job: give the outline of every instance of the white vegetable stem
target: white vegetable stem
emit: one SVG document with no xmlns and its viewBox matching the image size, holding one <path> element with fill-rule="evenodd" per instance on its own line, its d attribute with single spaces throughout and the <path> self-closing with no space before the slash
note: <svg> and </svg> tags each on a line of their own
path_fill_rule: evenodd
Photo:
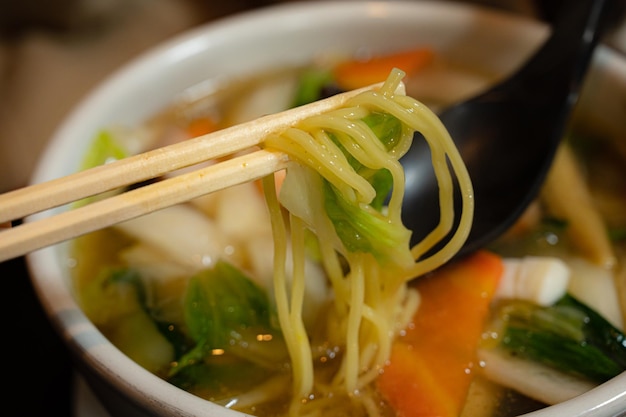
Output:
<svg viewBox="0 0 626 417">
<path fill-rule="evenodd" d="M 573 257 L 567 260 L 572 272 L 568 292 L 581 301 L 599 313 L 613 325 L 622 330 L 624 329 L 624 324 L 621 312 L 619 299 L 616 289 L 612 270 L 603 267 L 582 258 Z"/>
<path fill-rule="evenodd" d="M 182 205 L 175 205 L 129 221 L 114 226 L 118 229 L 138 240 L 149 244 L 158 249 L 165 255 L 170 257 L 178 264 L 183 265 L 196 271 L 213 265 L 224 253 L 225 244 L 220 238 L 212 221 L 190 206 Z"/>
<path fill-rule="evenodd" d="M 531 256 L 518 259 L 504 259 L 504 271 L 499 285 L 495 295 L 496 298 L 513 298 L 527 300 L 543 306 L 551 305 L 566 293 L 570 277 L 569 267 L 561 259 L 550 257 L 538 257 Z"/>
<path fill-rule="evenodd" d="M 585 380 L 571 376 L 535 362 L 518 358 L 507 352 L 499 349 L 480 349 L 478 355 L 480 362 L 486 364 L 483 370 L 486 377 L 495 382 L 515 390 L 529 397 L 550 405 L 559 403 L 575 397 L 588 391 L 597 385 Z"/>
</svg>

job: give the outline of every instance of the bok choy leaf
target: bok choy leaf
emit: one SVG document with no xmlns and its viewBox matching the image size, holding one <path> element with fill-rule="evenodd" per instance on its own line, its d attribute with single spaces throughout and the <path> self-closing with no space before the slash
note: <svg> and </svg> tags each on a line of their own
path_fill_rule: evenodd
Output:
<svg viewBox="0 0 626 417">
<path fill-rule="evenodd" d="M 335 144 L 342 149 L 353 169 L 370 183 L 376 192 L 376 196 L 371 203 L 367 205 L 354 201 L 350 201 L 345 198 L 328 182 L 324 180 L 324 203 L 327 214 L 333 225 L 338 236 L 348 251 L 371 253 L 383 263 L 405 265 L 414 261 L 410 252 L 410 242 L 411 232 L 400 222 L 393 222 L 384 213 L 384 205 L 394 185 L 392 177 L 387 169 L 373 170 L 364 166 L 347 152 L 336 139 Z M 402 124 L 397 118 L 385 113 L 372 113 L 363 120 L 372 130 L 388 151 L 392 150 L 397 144 L 402 133 Z"/>
<path fill-rule="evenodd" d="M 239 270 L 221 259 L 212 268 L 201 271 L 190 279 L 184 302 L 184 317 L 189 337 L 195 342 L 195 346 L 181 357 L 169 374 L 174 375 L 185 367 L 202 362 L 221 361 L 225 355 L 260 365 L 277 366 L 272 364 L 286 360 L 287 354 L 280 331 L 272 323 L 272 314 L 267 294 Z"/>
<path fill-rule="evenodd" d="M 545 364 L 561 371 L 597 382 L 603 382 L 626 370 L 626 339 L 623 333 L 612 325 L 599 314 L 569 294 L 567 294 L 552 306 L 543 307 L 527 302 L 518 300 L 505 302 L 498 312 L 504 324 L 500 345 L 517 356 Z"/>
</svg>

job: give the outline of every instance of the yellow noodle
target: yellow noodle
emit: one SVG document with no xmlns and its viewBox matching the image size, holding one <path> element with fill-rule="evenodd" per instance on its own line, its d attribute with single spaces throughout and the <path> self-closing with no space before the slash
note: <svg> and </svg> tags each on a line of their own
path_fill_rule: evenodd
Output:
<svg viewBox="0 0 626 417">
<path fill-rule="evenodd" d="M 287 285 L 285 273 L 285 267 L 287 247 L 287 240 L 285 227 L 276 194 L 275 183 L 272 177 L 265 177 L 263 181 L 264 194 L 269 208 L 274 238 L 274 288 L 279 320 L 288 350 L 292 359 L 294 378 L 294 395 L 300 398 L 309 394 L 313 386 L 313 365 L 310 359 L 310 354 L 303 357 L 302 351 L 299 345 L 302 339 L 301 334 L 289 319 L 290 315 L 290 310 L 287 292 Z"/>
<path fill-rule="evenodd" d="M 302 317 L 302 310 L 305 293 L 305 253 L 304 249 L 305 231 L 305 225 L 300 219 L 292 215 L 289 215 L 292 235 L 292 251 L 293 267 L 291 289 L 290 320 L 292 329 L 295 335 L 298 360 L 306 364 L 305 378 L 302 382 L 302 389 L 299 391 L 301 396 L 307 395 L 312 389 L 313 385 L 312 356 L 311 349 L 307 333 Z"/>
<path fill-rule="evenodd" d="M 310 179 L 313 184 L 313 188 L 317 194 L 311 203 L 316 205 L 311 210 L 315 218 L 314 223 L 321 226 L 318 230 L 315 230 L 318 240 L 321 253 L 321 258 L 325 271 L 335 293 L 336 309 L 338 304 L 347 299 L 349 292 L 349 288 L 343 280 L 344 276 L 338 254 L 334 245 L 329 242 L 335 242 L 333 226 L 325 213 L 322 201 L 323 201 L 321 181 L 316 175 Z"/>
<path fill-rule="evenodd" d="M 362 164 L 375 169 L 380 169 L 384 167 L 383 163 L 386 159 L 386 150 L 382 142 L 378 140 L 366 124 L 360 120 L 348 120 L 345 118 L 332 115 L 323 118 L 319 116 L 316 118 L 318 123 L 312 123 L 308 120 L 303 124 L 302 129 L 313 130 L 321 129 L 335 133 L 337 138 L 348 151 Z M 372 140 L 372 135 L 374 135 L 375 140 Z"/>
<path fill-rule="evenodd" d="M 311 211 L 324 267 L 334 293 L 334 303 L 330 339 L 343 343 L 343 353 L 338 369 L 328 385 L 314 379 L 311 350 L 302 321 L 301 311 L 304 297 L 304 235 L 306 224 L 300 219 L 291 214 L 291 242 L 293 250 L 293 277 L 290 302 L 285 275 L 286 234 L 272 180 L 264 179 L 264 184 L 272 187 L 264 192 L 270 209 L 275 237 L 275 287 L 278 316 L 292 362 L 293 393 L 290 415 L 324 415 L 327 410 L 346 407 L 345 398 L 350 398 L 370 416 L 378 413 L 376 405 L 366 393 L 390 356 L 392 340 L 410 321 L 419 304 L 419 293 L 407 287 L 408 280 L 426 273 L 442 265 L 456 253 L 469 234 L 473 212 L 473 192 L 467 171 L 451 138 L 436 115 L 416 100 L 395 92 L 403 76 L 402 71 L 393 71 L 380 90 L 363 93 L 350 100 L 344 107 L 309 119 L 279 135 L 274 135 L 266 140 L 264 146 L 285 152 L 304 169 L 315 189 Z M 424 240 L 410 249 L 414 263 L 403 270 L 397 267 L 390 270 L 381 267 L 372 254 L 350 253 L 344 248 L 324 210 L 321 178 L 327 179 L 348 201 L 358 202 L 364 210 L 373 210 L 368 204 L 376 196 L 373 187 L 353 169 L 335 140 L 361 164 L 371 169 L 387 169 L 393 178 L 393 188 L 386 212 L 376 216 L 384 216 L 390 222 L 401 223 L 401 207 L 404 194 L 404 172 L 398 160 L 410 147 L 415 129 L 422 133 L 431 150 L 433 167 L 439 187 L 440 221 Z M 389 152 L 362 119 L 372 112 L 384 112 L 396 117 L 404 125 L 399 140 Z M 462 197 L 460 223 L 448 241 L 439 251 L 422 260 L 424 255 L 448 236 L 453 227 L 454 215 L 454 189 L 453 174 L 457 178 Z M 321 396 L 303 406 L 302 400 L 315 391 Z M 346 273 L 342 270 L 340 256 L 350 265 Z"/>
<path fill-rule="evenodd" d="M 304 164 L 309 165 L 341 191 L 350 186 L 360 197 L 359 200 L 369 202 L 375 197 L 375 191 L 372 186 L 352 169 L 346 170 L 342 170 L 343 167 L 350 167 L 348 162 L 344 155 L 337 149 L 337 153 L 330 153 L 329 147 L 323 147 L 315 141 L 313 137 L 310 133 L 297 129 L 288 129 L 277 141 L 272 137 L 267 139 L 265 142 L 267 146 L 286 152 L 293 158 Z M 345 191 L 341 194 L 348 195 Z"/>
<path fill-rule="evenodd" d="M 348 328 L 346 338 L 346 347 L 345 358 L 346 362 L 345 375 L 345 384 L 348 392 L 355 392 L 357 385 L 359 370 L 359 355 L 360 357 L 359 331 L 361 324 L 364 294 L 365 292 L 363 274 L 364 276 L 362 254 L 355 254 L 355 259 L 351 260 L 350 264 L 352 268 L 349 278 L 351 282 L 351 298 L 349 315 L 348 320 Z"/>
<path fill-rule="evenodd" d="M 438 182 L 439 191 L 440 219 L 438 225 L 431 232 L 412 248 L 412 254 L 417 259 L 421 258 L 424 254 L 430 250 L 446 236 L 453 226 L 454 214 L 453 208 L 449 203 L 453 197 L 453 182 L 452 177 L 449 173 L 447 160 L 444 147 L 434 142 L 430 147 L 433 166 Z"/>
<path fill-rule="evenodd" d="M 294 319 L 300 319 L 305 292 L 305 253 L 304 249 L 305 231 L 305 225 L 303 221 L 296 216 L 290 215 L 290 220 L 292 243 L 293 273 L 291 295 L 292 295 L 290 308 Z"/>
</svg>

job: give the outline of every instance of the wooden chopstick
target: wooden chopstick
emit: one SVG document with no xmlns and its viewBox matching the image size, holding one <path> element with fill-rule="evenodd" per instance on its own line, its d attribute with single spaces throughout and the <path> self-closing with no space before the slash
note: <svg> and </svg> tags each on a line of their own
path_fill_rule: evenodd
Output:
<svg viewBox="0 0 626 417">
<path fill-rule="evenodd" d="M 0 233 L 0 261 L 22 255 L 37 249 L 63 241 L 137 217 L 145 214 L 241 183 L 258 179 L 286 167 L 288 159 L 286 154 L 274 151 L 259 150 L 255 152 L 135 189 L 101 200 L 91 204 L 32 222 L 28 222 Z"/>
<path fill-rule="evenodd" d="M 209 134 L 137 155 L 57 179 L 8 192 L 0 196 L 0 223 L 22 218 L 28 215 L 131 184 L 138 183 L 189 166 L 237 152 L 258 145 L 270 132 L 279 132 L 303 119 L 341 106 L 351 97 L 377 86 L 372 86 L 340 94 L 303 106 L 234 126 Z"/>
<path fill-rule="evenodd" d="M 381 85 L 372 86 L 333 96 L 329 98 L 228 128 L 209 134 L 46 182 L 11 191 L 0 195 L 0 224 L 128 185 L 141 182 L 183 168 L 250 148 L 261 143 L 270 133 L 278 133 L 304 119 L 340 107 L 351 97 Z M 37 249 L 57 243 L 231 186 L 256 179 L 285 168 L 288 157 L 282 153 L 263 150 L 259 150 L 251 153 L 110 197 L 88 205 L 34 221 L 27 221 L 23 224 L 0 232 L 0 261 L 23 255 Z"/>
</svg>

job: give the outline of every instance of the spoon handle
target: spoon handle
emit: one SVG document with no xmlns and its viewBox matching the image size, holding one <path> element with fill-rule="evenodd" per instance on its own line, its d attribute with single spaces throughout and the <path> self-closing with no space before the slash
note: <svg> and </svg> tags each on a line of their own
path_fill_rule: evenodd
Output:
<svg viewBox="0 0 626 417">
<path fill-rule="evenodd" d="M 542 96 L 547 98 L 545 94 L 550 94 L 553 99 L 559 100 L 565 99 L 570 106 L 574 104 L 578 96 L 583 79 L 592 57 L 594 49 L 604 32 L 613 0 L 577 0 L 564 2 L 556 18 L 551 35 L 535 55 L 520 68 L 514 76 L 510 78 L 493 91 L 512 88 L 524 96 L 529 96 L 541 92 Z M 555 78 L 554 73 L 563 74 L 563 77 Z"/>
</svg>

